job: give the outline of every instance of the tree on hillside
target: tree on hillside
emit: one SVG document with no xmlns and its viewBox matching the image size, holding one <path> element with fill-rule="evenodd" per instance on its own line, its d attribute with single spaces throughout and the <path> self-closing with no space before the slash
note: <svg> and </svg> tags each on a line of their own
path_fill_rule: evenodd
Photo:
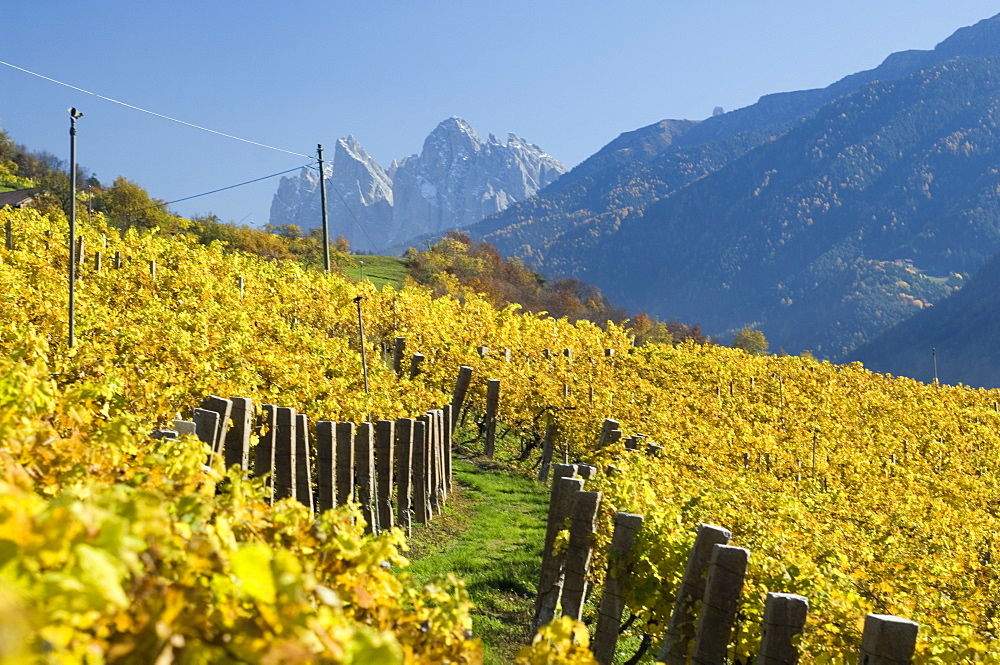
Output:
<svg viewBox="0 0 1000 665">
<path fill-rule="evenodd" d="M 158 228 L 167 229 L 173 226 L 175 219 L 166 209 L 164 202 L 152 199 L 144 188 L 120 175 L 110 188 L 95 190 L 93 202 L 94 209 L 104 213 L 115 226 L 122 230 L 133 228 L 145 229 Z"/>
<path fill-rule="evenodd" d="M 644 312 L 640 311 L 637 315 L 630 320 L 629 327 L 635 338 L 635 344 L 638 346 L 649 343 L 657 343 L 670 344 L 674 342 L 673 336 L 664 322 L 655 319 Z"/>
<path fill-rule="evenodd" d="M 768 350 L 769 345 L 762 331 L 745 327 L 735 334 L 732 346 L 735 348 L 741 349 L 752 355 L 766 355 Z"/>
</svg>

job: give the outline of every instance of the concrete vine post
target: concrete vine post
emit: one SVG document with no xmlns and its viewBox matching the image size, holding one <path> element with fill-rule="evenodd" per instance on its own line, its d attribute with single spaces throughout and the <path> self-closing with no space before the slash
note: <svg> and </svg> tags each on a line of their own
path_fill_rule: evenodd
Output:
<svg viewBox="0 0 1000 665">
<path fill-rule="evenodd" d="M 375 423 L 375 452 L 378 510 L 381 530 L 386 530 L 394 526 L 392 499 L 392 482 L 395 469 L 395 422 L 391 420 L 380 420 Z"/>
<path fill-rule="evenodd" d="M 576 471 L 574 465 L 557 465 L 555 478 L 553 483 L 548 517 L 546 538 L 532 628 L 534 632 L 554 618 L 562 594 L 563 584 L 563 566 L 566 555 L 565 551 L 556 553 L 554 546 L 557 534 L 562 530 L 565 519 L 569 516 L 575 493 L 582 490 L 584 483 L 582 479 L 569 477 Z"/>
<path fill-rule="evenodd" d="M 643 522 L 643 516 L 636 514 L 617 512 L 615 518 L 615 527 L 612 538 L 608 567 L 603 591 L 598 611 L 598 617 L 592 647 L 595 658 L 601 665 L 611 665 L 613 659 L 625 604 L 624 591 L 630 571 L 623 566 L 624 562 L 632 550 L 636 535 Z"/>
<path fill-rule="evenodd" d="M 350 422 L 336 423 L 336 460 L 335 467 L 336 489 L 335 493 L 337 505 L 344 505 L 354 501 L 355 433 L 355 424 Z"/>
<path fill-rule="evenodd" d="M 743 548 L 726 545 L 714 545 L 698 623 L 692 660 L 692 665 L 717 665 L 726 661 L 728 647 L 737 618 L 738 609 L 748 563 L 749 551 Z"/>
<path fill-rule="evenodd" d="M 273 502 L 274 496 L 274 474 L 275 452 L 274 444 L 277 420 L 277 406 L 264 403 L 258 422 L 259 437 L 255 452 L 254 469 L 254 475 L 260 477 L 267 476 L 266 485 L 268 494 L 267 498 L 269 502 Z"/>
<path fill-rule="evenodd" d="M 333 508 L 335 504 L 336 458 L 335 445 L 336 435 L 335 431 L 336 423 L 329 421 L 321 421 L 316 423 L 316 454 L 317 498 L 316 506 L 317 512 L 321 513 Z"/>
<path fill-rule="evenodd" d="M 396 464 L 398 524 L 405 532 L 408 538 L 411 534 L 412 487 L 413 467 L 414 433 L 415 420 L 408 418 L 399 418 L 396 422 L 395 434 L 396 442 Z"/>
<path fill-rule="evenodd" d="M 907 665 L 912 662 L 919 626 L 915 622 L 902 618 L 889 615 L 870 614 L 865 617 L 865 622 L 860 653 L 859 665 Z"/>
<path fill-rule="evenodd" d="M 784 593 L 768 593 L 765 605 L 761 633 L 760 653 L 756 662 L 760 665 L 794 665 L 798 662 L 800 654 L 795 642 L 794 638 L 804 632 L 808 611 L 808 601 L 804 596 Z"/>
<path fill-rule="evenodd" d="M 316 512 L 312 484 L 312 465 L 307 414 L 299 413 L 295 415 L 294 443 L 295 461 L 294 473 L 295 479 L 295 497 L 312 512 Z"/>
<path fill-rule="evenodd" d="M 700 524 L 697 533 L 676 598 L 673 611 L 656 661 L 672 665 L 686 665 L 693 640 L 695 636 L 695 617 L 694 612 L 697 602 L 701 601 L 704 595 L 706 575 L 714 546 L 728 544 L 732 534 L 726 529 L 712 525 Z"/>
<path fill-rule="evenodd" d="M 601 498 L 601 492 L 579 491 L 574 493 L 570 517 L 571 523 L 568 545 L 565 558 L 563 591 L 561 599 L 563 615 L 578 620 L 582 619 L 583 606 L 587 589 L 587 581 L 594 544 L 595 524 Z"/>
<path fill-rule="evenodd" d="M 231 396 L 229 399 L 231 403 L 230 419 L 232 426 L 226 431 L 224 450 L 224 461 L 227 469 L 237 464 L 244 470 L 250 470 L 249 457 L 251 445 L 251 424 L 254 411 L 252 399 Z"/>
<path fill-rule="evenodd" d="M 362 513 L 366 522 L 366 532 L 376 534 L 380 533 L 379 513 L 375 494 L 374 437 L 373 425 L 367 421 L 358 426 L 355 441 L 355 453 L 357 496 L 357 500 L 361 505 Z"/>
</svg>

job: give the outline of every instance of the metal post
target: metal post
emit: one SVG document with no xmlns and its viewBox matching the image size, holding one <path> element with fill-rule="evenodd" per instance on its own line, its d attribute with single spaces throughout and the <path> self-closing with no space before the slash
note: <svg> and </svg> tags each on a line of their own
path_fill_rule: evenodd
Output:
<svg viewBox="0 0 1000 665">
<path fill-rule="evenodd" d="M 325 183 L 325 171 L 322 145 L 318 144 L 317 148 L 320 178 L 321 209 L 322 213 L 322 225 L 324 256 L 324 270 L 329 273 L 331 269 L 330 248 L 330 243 Z"/>
<path fill-rule="evenodd" d="M 75 108 L 70 108 L 69 112 L 71 120 L 70 137 L 70 180 L 71 190 L 70 194 L 69 253 L 69 321 L 68 346 L 73 349 L 75 342 L 75 292 L 76 270 L 76 120 L 84 116 Z"/>
<path fill-rule="evenodd" d="M 360 295 L 354 298 L 354 301 L 357 306 L 359 333 L 361 348 L 363 371 L 365 393 L 369 393 L 369 386 L 366 353 L 366 345 L 364 333 L 364 328 L 362 314 L 361 303 L 364 297 Z"/>
</svg>

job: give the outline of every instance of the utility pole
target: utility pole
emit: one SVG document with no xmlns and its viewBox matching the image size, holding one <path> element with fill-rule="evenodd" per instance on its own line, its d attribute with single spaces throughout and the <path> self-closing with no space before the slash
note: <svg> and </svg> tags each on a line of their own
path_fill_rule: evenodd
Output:
<svg viewBox="0 0 1000 665">
<path fill-rule="evenodd" d="M 69 320 L 68 347 L 73 349 L 75 342 L 75 289 L 77 258 L 76 253 L 76 120 L 84 116 L 75 108 L 70 108 L 69 112 L 71 120 L 70 137 L 70 207 L 69 240 Z"/>
<path fill-rule="evenodd" d="M 328 274 L 331 270 L 330 247 L 330 240 L 328 226 L 328 218 L 326 194 L 325 183 L 325 170 L 323 156 L 323 148 L 321 144 L 318 144 L 317 148 L 320 178 L 321 209 L 322 215 L 322 231 L 323 237 L 324 269 Z"/>
</svg>

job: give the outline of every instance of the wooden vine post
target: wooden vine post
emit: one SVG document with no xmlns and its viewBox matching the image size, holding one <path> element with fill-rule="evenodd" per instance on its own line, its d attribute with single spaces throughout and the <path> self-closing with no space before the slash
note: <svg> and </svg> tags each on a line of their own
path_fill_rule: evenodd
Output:
<svg viewBox="0 0 1000 665">
<path fill-rule="evenodd" d="M 422 416 L 414 422 L 412 453 L 412 472 L 411 483 L 412 487 L 413 519 L 417 524 L 423 524 L 429 521 L 428 489 L 427 484 L 427 429 L 426 416 Z"/>
<path fill-rule="evenodd" d="M 445 431 L 446 427 L 444 410 L 440 409 L 435 409 L 429 412 L 434 429 L 434 450 L 435 456 L 434 475 L 434 485 L 437 504 L 437 514 L 442 514 L 447 498 L 448 491 L 446 469 L 446 458 L 450 456 L 450 449 L 446 449 L 445 440 Z"/>
<path fill-rule="evenodd" d="M 429 508 L 431 517 L 441 514 L 443 509 L 439 490 L 440 470 L 440 453 L 438 443 L 439 436 L 437 420 L 433 411 L 429 411 L 424 416 L 427 429 L 427 480 Z"/>
<path fill-rule="evenodd" d="M 396 337 L 394 343 L 392 365 L 393 369 L 397 376 L 402 376 L 402 364 L 406 347 L 406 337 Z"/>
<path fill-rule="evenodd" d="M 540 468 L 536 478 L 540 482 L 547 482 L 550 470 L 554 452 L 556 430 L 555 419 L 550 411 L 546 416 L 546 428 L 542 444 L 542 455 Z"/>
<path fill-rule="evenodd" d="M 287 407 L 278 407 L 276 411 L 276 420 L 274 440 L 274 499 L 279 500 L 296 496 L 296 476 L 295 471 L 297 459 L 295 447 L 296 429 L 295 409 Z"/>
<path fill-rule="evenodd" d="M 409 375 L 411 379 L 415 378 L 422 372 L 422 366 L 426 359 L 424 355 L 416 352 L 411 358 L 410 373 Z"/>
<path fill-rule="evenodd" d="M 468 366 L 461 366 L 456 381 L 451 404 L 452 412 L 452 420 L 451 429 L 453 432 L 456 425 L 470 386 L 474 370 Z"/>
<path fill-rule="evenodd" d="M 605 419 L 602 428 L 598 443 L 598 449 L 602 448 L 611 443 L 611 432 L 615 431 L 619 431 L 620 423 L 612 419 Z"/>
<path fill-rule="evenodd" d="M 216 447 L 218 439 L 218 433 L 220 425 L 220 418 L 217 412 L 205 409 L 195 408 L 193 412 L 193 420 L 195 424 L 195 434 L 201 441 L 209 445 L 211 449 L 208 459 L 210 465 L 216 453 Z"/>
<path fill-rule="evenodd" d="M 219 418 L 212 444 L 214 453 L 218 454 L 222 453 L 229 428 L 230 421 L 232 416 L 233 404 L 232 400 L 213 395 L 209 395 L 201 404 L 201 408 L 207 410 L 217 413 Z"/>
<path fill-rule="evenodd" d="M 452 464 L 453 434 L 458 411 L 450 404 L 444 406 L 443 410 L 444 424 L 444 444 L 445 478 L 446 492 L 450 493 L 453 486 L 453 469 Z"/>
</svg>

